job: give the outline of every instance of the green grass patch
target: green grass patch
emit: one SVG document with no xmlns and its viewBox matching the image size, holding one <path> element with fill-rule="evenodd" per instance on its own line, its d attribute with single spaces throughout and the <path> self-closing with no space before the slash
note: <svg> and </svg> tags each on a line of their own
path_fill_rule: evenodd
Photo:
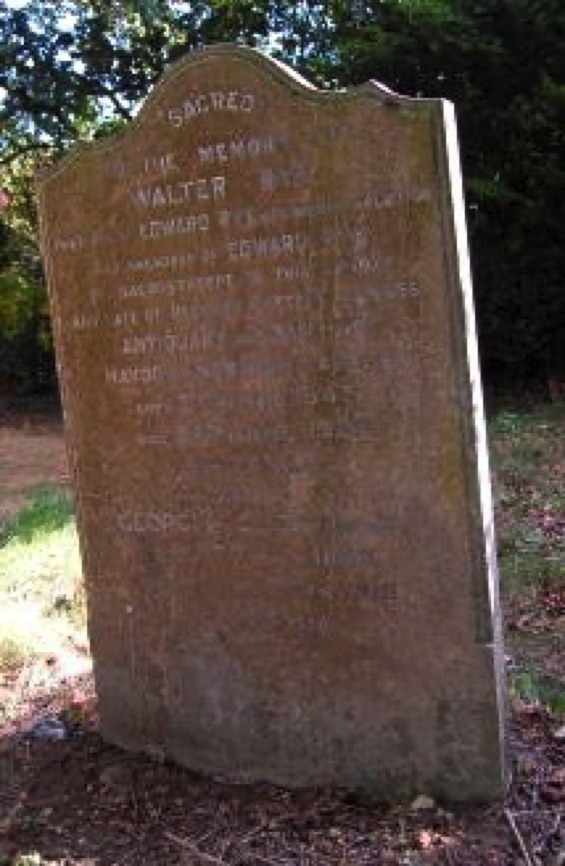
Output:
<svg viewBox="0 0 565 866">
<path fill-rule="evenodd" d="M 30 543 L 39 535 L 52 532 L 62 528 L 74 520 L 74 509 L 71 495 L 66 489 L 43 487 L 33 492 L 25 506 L 13 517 L 7 521 L 0 535 L 0 544 L 4 545 L 10 540 L 14 539 L 24 543 Z"/>
<path fill-rule="evenodd" d="M 563 582 L 564 563 L 558 559 L 546 558 L 531 552 L 517 551 L 517 552 L 500 556 L 501 570 L 505 589 L 510 592 L 519 592 L 531 595 L 536 594 L 539 590 L 556 586 Z"/>
<path fill-rule="evenodd" d="M 563 522 L 565 513 L 565 403 L 557 403 L 529 412 L 503 412 L 493 419 L 489 427 L 496 502 L 499 559 L 504 585 L 511 590 L 533 591 L 561 580 L 565 569 L 565 536 Z"/>
<path fill-rule="evenodd" d="M 544 605 L 544 593 L 562 587 L 565 574 L 565 402 L 522 413 L 502 412 L 489 425 L 495 496 L 499 562 L 503 591 L 509 599 L 529 613 L 518 630 L 509 633 L 507 644 L 516 665 L 509 675 L 510 696 L 525 703 L 545 705 L 554 714 L 565 714 L 565 686 L 550 663 L 552 656 L 561 652 L 562 642 L 557 618 L 554 622 Z"/>
<path fill-rule="evenodd" d="M 509 678 L 509 689 L 510 697 L 521 701 L 527 704 L 533 704 L 544 705 L 553 713 L 559 716 L 565 716 L 565 686 L 555 677 L 550 676 L 533 667 L 529 667 L 513 672 Z"/>
<path fill-rule="evenodd" d="M 5 671 L 13 671 L 21 667 L 34 657 L 50 651 L 68 634 L 84 627 L 85 616 L 82 586 L 82 571 L 77 534 L 70 497 L 65 491 L 43 489 L 35 493 L 4 530 L 4 539 L 0 551 L 0 668 Z"/>
<path fill-rule="evenodd" d="M 47 533 L 43 533 L 30 542 L 13 539 L 0 550 L 0 598 L 6 603 L 23 603 L 39 605 L 46 616 L 57 615 L 60 611 L 68 609 L 69 605 L 80 590 L 82 569 L 80 559 L 77 531 L 73 521 L 63 528 Z"/>
</svg>

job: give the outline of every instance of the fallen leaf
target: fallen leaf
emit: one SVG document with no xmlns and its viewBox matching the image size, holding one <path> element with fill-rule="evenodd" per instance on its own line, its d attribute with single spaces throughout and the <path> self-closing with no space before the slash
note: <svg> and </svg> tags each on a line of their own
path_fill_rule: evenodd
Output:
<svg viewBox="0 0 565 866">
<path fill-rule="evenodd" d="M 412 810 L 422 810 L 431 809 L 435 808 L 435 803 L 434 799 L 428 796 L 424 795 L 420 795 L 412 802 L 411 807 Z"/>
<path fill-rule="evenodd" d="M 547 802 L 554 803 L 559 803 L 565 801 L 565 768 L 553 772 L 544 786 L 542 791 L 543 797 Z"/>
</svg>

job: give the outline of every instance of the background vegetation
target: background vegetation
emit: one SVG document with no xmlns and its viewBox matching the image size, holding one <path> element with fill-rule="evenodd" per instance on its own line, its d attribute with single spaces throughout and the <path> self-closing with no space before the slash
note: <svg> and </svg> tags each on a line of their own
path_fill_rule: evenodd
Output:
<svg viewBox="0 0 565 866">
<path fill-rule="evenodd" d="M 258 46 L 287 61 L 321 87 L 341 87 L 375 78 L 406 95 L 445 96 L 456 103 L 460 126 L 483 365 L 487 383 L 493 387 L 534 386 L 539 396 L 550 396 L 565 377 L 563 351 L 565 304 L 562 286 L 565 258 L 562 236 L 565 195 L 565 6 L 561 0 L 339 0 L 287 3 L 280 0 L 195 0 L 0 0 L 0 389 L 41 390 L 55 385 L 47 305 L 38 249 L 33 177 L 38 165 L 55 159 L 79 140 L 101 136 L 127 121 L 168 63 L 192 49 L 218 41 L 236 41 Z"/>
</svg>

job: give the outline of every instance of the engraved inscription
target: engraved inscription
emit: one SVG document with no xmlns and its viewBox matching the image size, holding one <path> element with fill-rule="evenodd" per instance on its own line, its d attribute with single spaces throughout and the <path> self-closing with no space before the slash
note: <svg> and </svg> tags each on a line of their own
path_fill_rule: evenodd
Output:
<svg viewBox="0 0 565 866">
<path fill-rule="evenodd" d="M 414 797 L 423 789 L 436 799 L 487 799 L 496 787 L 496 683 L 489 673 L 488 600 L 496 581 L 486 573 L 482 528 L 489 525 L 476 470 L 480 436 L 468 416 L 477 374 L 464 341 L 473 331 L 459 273 L 462 243 L 450 210 L 458 195 L 447 179 L 456 161 L 444 123 L 450 108 L 439 100 L 403 99 L 373 84 L 348 93 L 322 94 L 255 52 L 220 46 L 191 54 L 169 72 L 125 133 L 70 157 L 43 182 L 41 213 L 55 332 L 85 560 L 102 732 L 124 746 L 162 748 L 197 771 L 258 777 L 284 785 L 335 785 L 373 789 L 386 798 Z"/>
<path fill-rule="evenodd" d="M 174 127 L 180 127 L 199 118 L 205 117 L 212 113 L 247 114 L 253 111 L 255 107 L 255 97 L 253 93 L 236 90 L 216 90 L 207 92 L 194 93 L 188 98 L 183 101 L 181 105 L 169 109 L 166 116 L 169 123 Z"/>
<path fill-rule="evenodd" d="M 226 195 L 226 180 L 224 176 L 214 176 L 210 178 L 201 178 L 190 180 L 177 181 L 173 184 L 160 184 L 152 186 L 139 187 L 130 193 L 135 204 L 147 208 L 157 208 L 196 203 L 213 202 L 224 199 Z"/>
<path fill-rule="evenodd" d="M 273 135 L 265 135 L 260 137 L 246 138 L 233 138 L 229 140 L 210 143 L 199 146 L 197 150 L 198 158 L 201 164 L 220 164 L 249 159 L 254 159 L 261 156 L 274 153 L 279 145 L 284 142 L 285 138 L 278 138 Z"/>
</svg>

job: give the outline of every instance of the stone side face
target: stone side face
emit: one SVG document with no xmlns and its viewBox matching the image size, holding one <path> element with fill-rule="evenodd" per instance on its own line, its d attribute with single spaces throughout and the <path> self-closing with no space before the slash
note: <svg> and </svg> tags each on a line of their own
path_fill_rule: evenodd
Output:
<svg viewBox="0 0 565 866">
<path fill-rule="evenodd" d="M 453 124 L 442 101 L 402 100 L 373 85 L 348 94 L 323 94 L 251 50 L 218 48 L 192 57 L 170 71 L 124 136 L 69 158 L 40 184 L 42 224 L 71 457 L 74 470 L 102 727 L 107 739 L 130 748 L 158 750 L 199 771 L 292 785 L 333 784 L 366 788 L 391 799 L 422 792 L 459 801 L 497 797 L 504 789 L 499 665 L 500 649 L 488 480 Z"/>
</svg>

